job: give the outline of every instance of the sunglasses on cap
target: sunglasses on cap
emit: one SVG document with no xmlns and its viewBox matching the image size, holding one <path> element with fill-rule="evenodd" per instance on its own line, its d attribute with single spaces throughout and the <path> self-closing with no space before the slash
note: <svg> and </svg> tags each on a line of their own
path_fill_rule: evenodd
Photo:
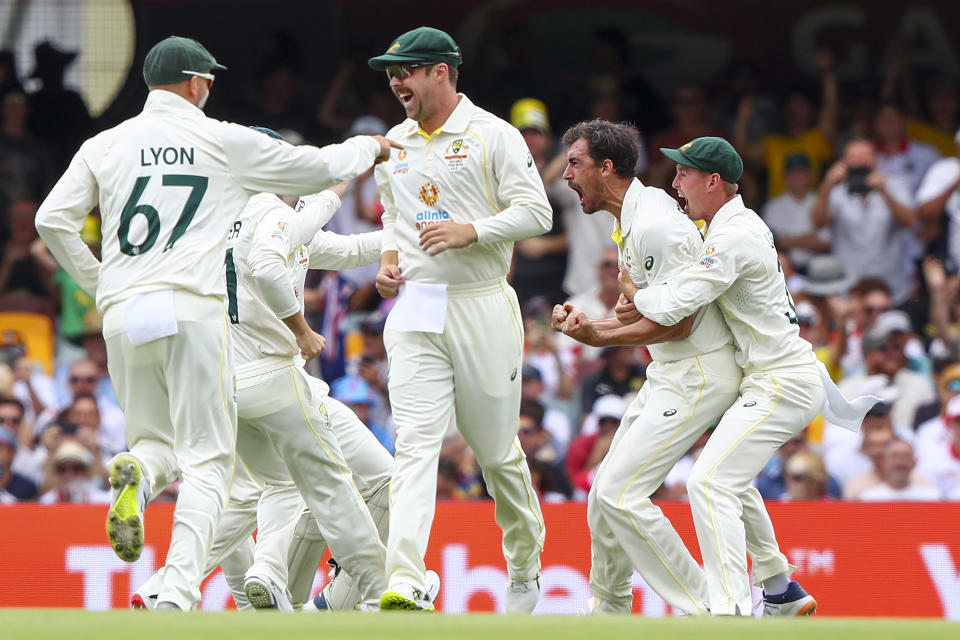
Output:
<svg viewBox="0 0 960 640">
<path fill-rule="evenodd" d="M 215 75 L 210 73 L 198 72 L 192 71 L 182 70 L 182 73 L 195 76 L 209 80 L 209 86 L 212 87 L 215 79 Z"/>
<path fill-rule="evenodd" d="M 410 77 L 415 69 L 423 67 L 430 67 L 439 63 L 434 62 L 422 62 L 418 63 L 388 65 L 385 69 L 388 80 L 390 80 L 394 78 L 403 79 Z"/>
</svg>

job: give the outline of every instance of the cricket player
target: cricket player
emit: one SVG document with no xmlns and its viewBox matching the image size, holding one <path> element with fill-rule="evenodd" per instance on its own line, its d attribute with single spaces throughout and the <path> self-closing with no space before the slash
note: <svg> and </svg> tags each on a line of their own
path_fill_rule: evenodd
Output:
<svg viewBox="0 0 960 640">
<path fill-rule="evenodd" d="M 409 117 L 387 133 L 405 147 L 374 172 L 384 207 L 384 239 L 377 288 L 385 298 L 399 297 L 388 318 L 383 336 L 389 359 L 389 393 L 397 434 L 394 476 L 391 481 L 390 530 L 387 546 L 388 589 L 381 599 L 381 609 L 416 609 L 424 590 L 424 558 L 434 511 L 439 450 L 453 411 L 460 431 L 475 453 L 496 506 L 496 520 L 501 529 L 509 579 L 505 602 L 507 612 L 531 612 L 539 599 L 539 558 L 544 538 L 543 518 L 517 434 L 520 396 L 523 331 L 516 295 L 506 282 L 513 242 L 549 231 L 552 215 L 538 171 L 519 131 L 475 105 L 455 88 L 462 54 L 448 33 L 422 26 L 398 37 L 383 55 L 370 59 L 370 67 L 386 72 L 390 87 Z"/>
<path fill-rule="evenodd" d="M 621 270 L 621 289 L 642 317 L 670 327 L 703 307 L 717 301 L 733 337 L 744 378 L 738 398 L 726 412 L 694 465 L 687 487 L 708 583 L 710 612 L 714 615 L 748 615 L 752 606 L 746 561 L 747 539 L 744 522 L 747 508 L 761 508 L 747 524 L 755 528 L 752 536 L 767 546 L 768 561 L 754 564 L 754 581 L 764 587 L 764 615 L 812 615 L 818 604 L 797 582 L 788 580 L 794 568 L 777 548 L 773 527 L 751 482 L 781 445 L 805 427 L 821 411 L 825 415 L 859 413 L 859 420 L 874 401 L 860 398 L 857 408 L 824 384 L 830 380 L 806 340 L 800 339 L 794 305 L 784 280 L 771 232 L 753 211 L 745 207 L 735 185 L 742 172 L 742 160 L 730 144 L 722 138 L 702 136 L 676 149 L 660 150 L 678 165 L 673 185 L 685 202 L 685 210 L 692 219 L 706 221 L 706 234 L 697 260 L 664 282 L 641 289 Z M 848 423 L 858 424 L 856 415 Z"/>
<path fill-rule="evenodd" d="M 107 519 L 107 534 L 119 558 L 136 561 L 143 546 L 143 509 L 177 474 L 183 478 L 157 607 L 189 609 L 200 599 L 199 584 L 214 529 L 224 506 L 235 463 L 236 412 L 225 308 L 226 296 L 222 270 L 226 244 L 224 229 L 253 192 L 274 191 L 299 195 L 314 192 L 356 175 L 389 153 L 390 143 L 383 138 L 361 137 L 322 149 L 281 145 L 246 127 L 207 118 L 202 112 L 220 64 L 195 40 L 171 36 L 153 47 L 146 56 L 142 73 L 150 91 L 142 113 L 86 141 L 37 213 L 37 229 L 56 259 L 86 292 L 95 296 L 102 317 L 110 374 L 126 417 L 126 439 L 131 452 L 119 454 L 109 464 L 114 497 Z M 88 212 L 98 203 L 103 221 L 102 264 L 82 241 L 79 233 Z"/>
<path fill-rule="evenodd" d="M 633 599 L 632 577 L 633 567 L 668 604 L 691 615 L 707 614 L 707 588 L 704 573 L 662 511 L 650 499 L 676 462 L 737 398 L 742 372 L 736 362 L 731 337 L 716 305 L 707 304 L 675 326 L 665 327 L 645 318 L 624 326 L 616 317 L 594 320 L 569 304 L 554 307 L 553 327 L 589 346 L 648 345 L 653 362 L 647 367 L 647 381 L 627 411 L 594 480 L 587 505 L 592 551 L 592 613 L 630 613 Z M 702 242 L 700 231 L 664 190 L 643 185 L 634 175 L 639 146 L 633 127 L 597 120 L 577 124 L 564 134 L 568 163 L 563 177 L 578 195 L 585 214 L 608 210 L 618 222 L 613 236 L 620 251 L 620 262 L 632 281 L 642 288 L 660 284 L 697 259 Z"/>
</svg>

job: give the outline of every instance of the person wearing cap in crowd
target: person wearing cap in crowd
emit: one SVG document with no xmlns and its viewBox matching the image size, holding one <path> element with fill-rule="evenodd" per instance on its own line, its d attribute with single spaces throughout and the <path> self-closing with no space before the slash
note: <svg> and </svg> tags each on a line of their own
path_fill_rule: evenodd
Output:
<svg viewBox="0 0 960 640">
<path fill-rule="evenodd" d="M 445 32 L 421 26 L 394 39 L 385 53 L 368 61 L 373 69 L 386 72 L 390 89 L 403 106 L 408 118 L 388 132 L 406 147 L 374 171 L 384 207 L 384 241 L 377 287 L 383 298 L 399 297 L 388 317 L 383 338 L 390 358 L 389 393 L 397 434 L 396 470 L 391 483 L 391 519 L 387 553 L 388 589 L 381 600 L 381 609 L 415 609 L 424 589 L 424 558 L 435 508 L 436 466 L 442 439 L 455 409 L 459 430 L 474 451 L 496 505 L 496 521 L 504 532 L 503 547 L 509 579 L 505 603 L 506 612 L 532 612 L 540 597 L 539 560 L 545 534 L 544 521 L 517 436 L 523 341 L 523 329 L 516 294 L 506 282 L 514 243 L 549 231 L 553 215 L 532 155 L 518 129 L 477 106 L 455 88 L 463 56 L 453 39 Z"/>
<path fill-rule="evenodd" d="M 923 227 L 923 237 L 935 250 L 935 254 L 948 259 L 952 273 L 960 268 L 960 129 L 957 129 L 954 139 L 955 144 L 954 155 L 938 159 L 925 173 L 916 193 L 917 213 Z"/>
<path fill-rule="evenodd" d="M 805 273 L 812 256 L 830 251 L 830 233 L 828 229 L 816 229 L 811 218 L 811 211 L 817 195 L 812 189 L 814 178 L 809 156 L 802 152 L 795 152 L 785 156 L 783 175 L 787 191 L 765 203 L 762 213 L 762 218 L 773 234 L 778 248 L 786 250 L 794 267 Z"/>
<path fill-rule="evenodd" d="M 63 439 L 49 460 L 49 490 L 38 498 L 38 503 L 43 504 L 74 503 L 91 504 L 108 504 L 111 498 L 109 491 L 99 488 L 100 473 L 94 468 L 94 455 L 84 446 L 72 438 Z"/>
<path fill-rule="evenodd" d="M 395 447 L 393 435 L 382 425 L 372 420 L 371 409 L 376 403 L 376 399 L 370 386 L 363 378 L 357 375 L 348 375 L 334 382 L 331 388 L 331 396 L 344 404 L 354 412 L 387 451 L 392 455 Z"/>
<path fill-rule="evenodd" d="M 548 200 L 553 211 L 553 226 L 547 233 L 517 241 L 514 259 L 512 285 L 516 291 L 522 309 L 532 297 L 540 296 L 552 300 L 564 297 L 561 283 L 569 269 L 568 250 L 572 237 L 567 231 L 568 210 L 577 204 L 570 193 L 559 180 L 558 157 L 550 155 L 554 150 L 547 109 L 542 101 L 532 98 L 524 98 L 514 103 L 510 110 L 510 121 L 521 133 L 543 181 Z"/>
<path fill-rule="evenodd" d="M 572 443 L 568 456 L 568 472 L 575 487 L 590 492 L 588 506 L 592 553 L 590 580 L 593 595 L 591 613 L 629 613 L 632 609 L 631 575 L 635 566 L 643 578 L 669 605 L 693 615 L 706 615 L 709 606 L 705 575 L 665 516 L 650 500 L 673 466 L 736 398 L 742 372 L 735 361 L 731 338 L 716 305 L 706 305 L 677 326 L 667 328 L 646 319 L 622 320 L 611 314 L 591 317 L 569 303 L 553 308 L 553 327 L 594 348 L 616 345 L 623 351 L 645 344 L 652 360 L 646 371 L 647 380 L 625 414 L 622 402 L 616 419 L 623 418 L 621 429 L 604 429 L 586 445 L 580 437 Z M 608 210 L 617 222 L 613 236 L 621 263 L 632 281 L 643 286 L 655 286 L 697 259 L 702 241 L 699 230 L 664 190 L 643 185 L 632 172 L 639 150 L 631 126 L 595 120 L 575 124 L 564 135 L 568 164 L 563 176 L 580 201 L 585 216 Z M 604 395 L 593 405 L 593 416 L 611 396 Z"/>
<path fill-rule="evenodd" d="M 864 386 L 871 384 L 870 380 L 875 376 L 884 376 L 887 384 L 896 389 L 898 398 L 892 405 L 891 416 L 894 426 L 912 430 L 915 424 L 915 416 L 918 408 L 936 399 L 936 391 L 929 376 L 909 369 L 905 348 L 914 333 L 909 318 L 905 312 L 897 310 L 889 310 L 880 314 L 871 328 L 866 332 L 862 344 L 865 368 L 862 373 L 844 378 L 839 384 L 840 391 L 849 396 L 862 395 Z"/>
<path fill-rule="evenodd" d="M 13 464 L 18 448 L 18 435 L 24 416 L 24 409 L 22 404 L 15 399 L 0 397 L 0 504 L 7 504 L 19 501 L 33 499 L 37 493 L 37 486 L 35 482 L 26 476 L 14 470 Z"/>
<path fill-rule="evenodd" d="M 917 423 L 914 444 L 918 455 L 928 447 L 936 447 L 938 442 L 949 440 L 951 436 L 950 429 L 946 415 L 946 408 L 953 398 L 960 396 L 960 365 L 953 361 L 935 361 L 933 371 L 934 380 L 937 390 L 937 401 L 918 407 L 916 414 Z"/>
<path fill-rule="evenodd" d="M 705 567 L 711 615 L 749 615 L 752 603 L 746 560 L 748 537 L 742 517 L 744 509 L 757 510 L 752 516 L 750 552 L 753 557 L 753 578 L 764 587 L 764 615 L 810 615 L 818 604 L 797 582 L 788 580 L 793 569 L 777 545 L 773 527 L 751 483 L 780 445 L 807 426 L 818 413 L 854 431 L 876 398 L 859 398 L 850 403 L 841 395 L 814 354 L 811 345 L 800 337 L 794 303 L 786 287 L 771 232 L 736 192 L 744 164 L 735 149 L 723 138 L 703 137 L 676 148 L 660 150 L 677 164 L 674 184 L 691 219 L 704 220 L 706 232 L 697 261 L 670 276 L 666 283 L 640 289 L 621 271 L 621 288 L 631 305 L 622 305 L 654 322 L 673 327 L 705 305 L 718 301 L 733 338 L 738 363 L 745 372 L 739 398 L 728 408 L 697 461 L 688 481 L 688 494 Z"/>
<path fill-rule="evenodd" d="M 802 451 L 795 454 L 788 459 L 784 467 L 785 489 L 784 493 L 780 498 L 784 500 L 794 501 L 803 500 L 820 500 L 830 497 L 828 491 L 829 479 L 822 457 L 810 451 Z"/>
<path fill-rule="evenodd" d="M 847 351 L 848 335 L 847 317 L 852 310 L 847 295 L 854 283 L 853 278 L 846 276 L 842 263 L 831 254 L 813 256 L 808 263 L 807 273 L 799 290 L 800 298 L 796 304 L 801 337 L 811 342 L 818 359 L 823 363 L 835 383 L 842 378 L 842 360 Z"/>
<path fill-rule="evenodd" d="M 909 187 L 903 180 L 883 174 L 877 167 L 876 147 L 872 141 L 855 139 L 846 144 L 841 159 L 830 168 L 819 187 L 811 215 L 814 225 L 819 229 L 829 228 L 832 235 L 832 253 L 843 262 L 846 274 L 860 280 L 873 277 L 883 279 L 889 287 L 895 304 L 902 304 L 911 294 L 912 258 L 906 252 L 904 234 L 913 227 L 917 220 Z"/>
<path fill-rule="evenodd" d="M 126 418 L 126 438 L 132 452 L 120 454 L 109 463 L 114 499 L 108 514 L 107 529 L 113 550 L 125 561 L 136 561 L 143 547 L 143 507 L 177 475 L 183 478 L 157 606 L 187 610 L 197 604 L 203 564 L 225 501 L 235 462 L 236 414 L 227 330 L 227 292 L 223 270 L 229 227 L 251 194 L 264 191 L 298 195 L 312 193 L 361 173 L 376 161 L 387 158 L 392 144 L 384 138 L 362 136 L 323 149 L 307 146 L 294 147 L 243 126 L 207 118 L 202 110 L 210 95 L 216 72 L 224 68 L 198 41 L 172 36 L 151 47 L 143 64 L 143 79 L 150 90 L 142 113 L 85 141 L 38 211 L 36 225 L 49 250 L 79 286 L 95 298 L 102 317 L 110 373 Z M 99 203 L 104 239 L 98 261 L 79 235 L 88 214 Z"/>
<path fill-rule="evenodd" d="M 960 501 L 960 399 L 955 397 L 947 403 L 945 411 L 945 420 L 949 429 L 948 437 L 935 441 L 929 441 L 918 445 L 917 450 L 918 465 L 922 473 L 932 479 L 943 499 L 953 501 Z"/>
</svg>

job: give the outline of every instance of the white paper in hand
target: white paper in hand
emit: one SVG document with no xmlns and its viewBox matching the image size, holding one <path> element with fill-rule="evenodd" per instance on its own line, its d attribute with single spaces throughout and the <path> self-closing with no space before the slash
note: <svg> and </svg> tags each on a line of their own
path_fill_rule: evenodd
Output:
<svg viewBox="0 0 960 640">
<path fill-rule="evenodd" d="M 139 346 L 155 340 L 177 334 L 178 329 L 175 315 L 172 290 L 162 290 L 136 296 L 127 301 L 124 307 L 123 316 L 125 328 L 130 342 L 135 346 Z"/>
<path fill-rule="evenodd" d="M 407 281 L 401 287 L 396 303 L 387 318 L 385 329 L 401 332 L 413 332 L 442 333 L 444 329 L 447 304 L 447 284 L 430 284 Z"/>
</svg>

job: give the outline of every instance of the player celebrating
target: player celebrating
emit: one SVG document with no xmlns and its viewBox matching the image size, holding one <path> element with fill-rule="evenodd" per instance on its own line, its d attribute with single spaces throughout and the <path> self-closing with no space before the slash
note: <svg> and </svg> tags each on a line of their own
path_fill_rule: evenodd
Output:
<svg viewBox="0 0 960 640">
<path fill-rule="evenodd" d="M 539 599 L 539 558 L 544 538 L 543 519 L 522 450 L 517 440 L 523 332 L 516 295 L 506 282 L 513 242 L 549 231 L 552 215 L 538 171 L 518 130 L 475 105 L 455 88 L 462 54 L 448 33 L 422 26 L 398 37 L 384 54 L 368 61 L 372 68 L 386 71 L 390 87 L 409 117 L 387 133 L 406 147 L 374 172 L 384 205 L 384 241 L 376 288 L 386 299 L 400 295 L 387 320 L 384 339 L 389 358 L 389 395 L 397 431 L 395 472 L 391 484 L 391 514 L 387 553 L 388 589 L 381 599 L 381 609 L 415 609 L 424 591 L 424 558 L 434 511 L 439 450 L 453 411 L 460 431 L 475 453 L 496 506 L 510 582 L 505 600 L 507 612 L 531 612 Z"/>
<path fill-rule="evenodd" d="M 698 261 L 673 274 L 666 283 L 641 289 L 621 270 L 621 290 L 643 317 L 671 327 L 702 307 L 718 300 L 737 349 L 737 360 L 745 373 L 738 400 L 728 409 L 694 465 L 687 487 L 708 583 L 710 611 L 714 615 L 749 614 L 752 603 L 746 563 L 747 539 L 742 513 L 751 505 L 760 505 L 760 511 L 749 524 L 773 560 L 754 567 L 754 579 L 764 587 L 764 615 L 810 615 L 818 603 L 788 576 L 793 568 L 779 551 L 770 521 L 751 482 L 781 444 L 803 429 L 821 411 L 829 419 L 836 414 L 848 415 L 847 426 L 858 424 L 874 400 L 861 398 L 854 409 L 824 384 L 830 381 L 808 342 L 800 338 L 793 302 L 787 290 L 771 232 L 753 211 L 745 207 L 735 184 L 742 172 L 742 159 L 725 139 L 703 136 L 675 149 L 661 149 L 662 153 L 678 164 L 673 186 L 685 201 L 685 210 L 692 219 L 706 221 L 706 233 Z M 827 396 L 832 404 L 822 409 Z"/>
<path fill-rule="evenodd" d="M 37 229 L 56 259 L 86 292 L 95 295 L 103 320 L 110 374 L 126 417 L 126 439 L 131 452 L 117 455 L 109 464 L 114 495 L 106 528 L 114 551 L 125 561 L 137 560 L 143 545 L 143 510 L 149 500 L 179 474 L 183 479 L 176 507 L 171 541 L 158 594 L 158 607 L 188 609 L 200 600 L 199 583 L 216 524 L 222 512 L 234 466 L 236 422 L 232 369 L 229 362 L 223 272 L 226 238 L 223 230 L 252 193 L 268 190 L 294 194 L 312 193 L 360 173 L 389 153 L 390 144 L 383 138 L 362 137 L 322 149 L 281 145 L 246 127 L 207 118 L 202 112 L 214 80 L 213 71 L 224 69 L 202 45 L 191 39 L 170 37 L 151 48 L 146 57 L 142 74 L 150 91 L 142 113 L 86 141 L 37 213 Z M 87 214 L 99 203 L 104 238 L 101 263 L 90 252 L 79 233 Z"/>
<path fill-rule="evenodd" d="M 742 372 L 735 362 L 731 338 L 715 304 L 706 305 L 678 324 L 666 328 L 645 318 L 624 326 L 616 317 L 594 321 L 568 303 L 554 308 L 553 327 L 585 344 L 598 347 L 617 345 L 648 345 L 653 362 L 647 369 L 647 380 L 628 410 L 597 473 L 589 495 L 588 512 L 592 546 L 591 586 L 594 596 L 590 607 L 593 613 L 630 613 L 632 604 L 632 569 L 637 567 L 645 581 L 670 605 L 695 616 L 707 613 L 707 593 L 705 575 L 665 516 L 649 499 L 676 462 L 737 397 Z M 563 177 L 578 195 L 585 214 L 609 210 L 618 222 L 614 236 L 620 251 L 620 261 L 632 281 L 643 288 L 661 283 L 696 259 L 702 243 L 699 231 L 664 190 L 644 186 L 634 175 L 639 147 L 635 131 L 629 126 L 596 120 L 577 124 L 564 134 L 568 163 Z"/>
</svg>

